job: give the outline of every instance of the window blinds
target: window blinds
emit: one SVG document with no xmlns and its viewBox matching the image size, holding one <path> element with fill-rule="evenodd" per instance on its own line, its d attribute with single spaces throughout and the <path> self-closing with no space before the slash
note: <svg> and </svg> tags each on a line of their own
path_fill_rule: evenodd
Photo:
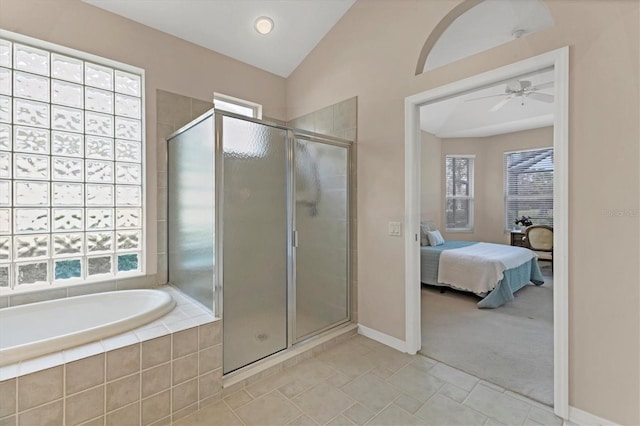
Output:
<svg viewBox="0 0 640 426">
<path fill-rule="evenodd" d="M 505 230 L 511 230 L 515 225 L 515 219 L 524 216 L 529 216 L 534 224 L 553 225 L 553 189 L 554 169 L 553 148 L 540 149 L 505 153 L 504 158 L 505 221 Z"/>
</svg>

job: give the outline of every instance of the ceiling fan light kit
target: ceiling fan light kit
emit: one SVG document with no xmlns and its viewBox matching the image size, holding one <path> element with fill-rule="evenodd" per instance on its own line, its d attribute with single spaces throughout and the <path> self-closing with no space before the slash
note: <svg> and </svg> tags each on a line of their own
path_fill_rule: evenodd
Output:
<svg viewBox="0 0 640 426">
<path fill-rule="evenodd" d="M 554 96 L 550 94 L 541 93 L 538 91 L 553 87 L 553 83 L 552 81 L 536 85 L 533 85 L 531 81 L 527 80 L 516 80 L 518 79 L 507 82 L 504 93 L 496 95 L 485 96 L 476 98 L 468 99 L 465 101 L 472 101 L 496 97 L 504 97 L 499 102 L 489 109 L 490 112 L 495 112 L 503 108 L 511 99 L 520 98 L 521 102 L 521 106 L 525 106 L 525 98 L 529 98 L 546 103 L 550 103 L 554 101 Z"/>
</svg>

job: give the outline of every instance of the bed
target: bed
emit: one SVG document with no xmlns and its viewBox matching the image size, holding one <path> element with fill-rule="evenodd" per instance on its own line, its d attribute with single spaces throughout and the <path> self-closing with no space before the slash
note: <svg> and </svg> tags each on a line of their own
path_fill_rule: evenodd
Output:
<svg viewBox="0 0 640 426">
<path fill-rule="evenodd" d="M 537 259 L 537 255 L 529 249 L 499 244 L 456 241 L 447 241 L 439 245 L 421 246 L 421 282 L 429 285 L 450 287 L 459 290 L 471 292 L 483 298 L 477 304 L 478 308 L 496 308 L 514 299 L 514 293 L 529 283 L 540 285 L 545 283 Z"/>
</svg>

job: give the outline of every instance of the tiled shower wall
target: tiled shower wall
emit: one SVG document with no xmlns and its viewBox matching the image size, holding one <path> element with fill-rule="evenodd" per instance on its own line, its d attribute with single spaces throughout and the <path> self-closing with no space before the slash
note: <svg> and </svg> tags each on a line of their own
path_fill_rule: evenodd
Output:
<svg viewBox="0 0 640 426">
<path fill-rule="evenodd" d="M 350 211 L 349 221 L 351 249 L 350 265 L 351 283 L 351 305 L 352 321 L 357 323 L 357 202 L 357 166 L 357 96 L 326 107 L 319 110 L 296 118 L 288 122 L 287 125 L 296 128 L 322 134 L 329 135 L 352 141 L 350 180 L 351 186 L 349 203 Z"/>
<path fill-rule="evenodd" d="M 165 285 L 168 279 L 167 236 L 168 231 L 167 224 L 167 201 L 168 197 L 167 180 L 167 145 L 166 138 L 194 119 L 213 108 L 213 103 L 157 89 L 156 93 L 157 123 L 157 181 L 158 185 L 157 192 L 157 264 L 156 285 Z"/>
<path fill-rule="evenodd" d="M 167 147 L 166 138 L 177 130 L 213 107 L 212 103 L 165 91 L 157 90 L 156 94 L 157 102 L 157 173 L 158 187 L 157 191 L 158 215 L 157 229 L 158 235 L 158 268 L 156 279 L 158 285 L 167 284 L 167 229 Z M 352 290 L 351 299 L 353 320 L 357 319 L 357 295 L 356 204 L 356 168 L 357 146 L 356 140 L 357 134 L 357 98 L 354 97 L 295 119 L 287 123 L 263 117 L 266 121 L 272 121 L 301 129 L 329 135 L 353 141 L 351 168 L 350 226 L 351 234 L 351 270 Z"/>
</svg>

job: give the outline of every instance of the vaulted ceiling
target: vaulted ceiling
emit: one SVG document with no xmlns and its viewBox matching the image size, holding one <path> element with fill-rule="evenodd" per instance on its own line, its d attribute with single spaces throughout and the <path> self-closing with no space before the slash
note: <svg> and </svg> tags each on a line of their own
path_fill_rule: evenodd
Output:
<svg viewBox="0 0 640 426">
<path fill-rule="evenodd" d="M 83 0 L 85 2 L 241 61 L 287 78 L 291 73 L 353 4 L 355 0 L 191 0 Z M 259 34 L 254 27 L 255 19 L 265 15 L 274 21 L 273 31 L 267 35 Z"/>
<path fill-rule="evenodd" d="M 221 0 L 82 0 L 90 4 L 281 76 L 287 78 L 356 1 L 354 0 Z M 490 111 L 503 97 L 508 82 L 421 108 L 421 128 L 440 137 L 479 137 L 553 125 L 553 104 L 538 101 L 529 96 L 514 97 L 496 111 Z M 481 51 L 491 44 L 495 45 L 514 40 L 513 29 L 527 29 L 527 34 L 551 25 L 544 5 L 538 0 L 520 0 L 514 3 L 501 0 L 483 0 L 453 21 L 440 37 L 427 59 L 424 69 L 430 69 Z M 254 27 L 256 19 L 265 15 L 274 21 L 274 30 L 268 35 L 259 34 Z M 534 85 L 552 81 L 553 73 L 549 71 L 538 75 L 522 77 Z M 539 92 L 553 94 L 553 87 L 548 87 Z M 469 99 L 488 96 L 492 97 L 476 100 Z"/>
</svg>

